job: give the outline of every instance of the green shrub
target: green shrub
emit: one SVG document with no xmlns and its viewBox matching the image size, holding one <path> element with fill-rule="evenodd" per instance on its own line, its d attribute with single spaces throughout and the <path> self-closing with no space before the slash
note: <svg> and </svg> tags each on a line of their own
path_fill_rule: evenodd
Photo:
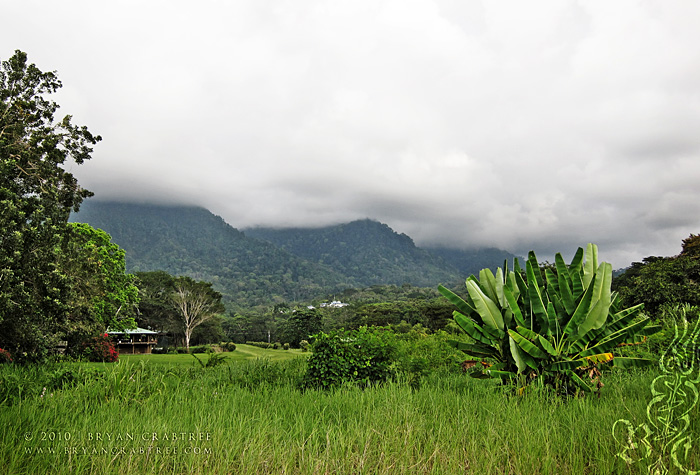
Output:
<svg viewBox="0 0 700 475">
<path fill-rule="evenodd" d="M 104 332 L 104 334 L 93 338 L 87 341 L 82 344 L 82 354 L 88 361 L 95 362 L 116 362 L 120 356 L 108 334 Z"/>
<path fill-rule="evenodd" d="M 284 343 L 283 345 L 283 349 L 285 350 L 289 350 L 290 348 L 290 344 L 288 343 Z"/>
<path fill-rule="evenodd" d="M 12 363 L 12 358 L 10 352 L 1 348 L 0 349 L 0 364 L 7 363 Z"/>
<path fill-rule="evenodd" d="M 309 343 L 307 340 L 301 340 L 300 343 L 300 347 L 302 352 L 306 352 L 309 351 L 310 344 Z"/>
<path fill-rule="evenodd" d="M 220 345 L 223 350 L 228 352 L 237 350 L 236 349 L 236 347 L 235 343 L 231 342 L 222 342 Z"/>
<path fill-rule="evenodd" d="M 394 345 L 397 349 L 394 366 L 397 372 L 405 374 L 411 386 L 417 387 L 423 377 L 429 373 L 454 373 L 462 371 L 461 364 L 464 359 L 463 353 L 449 343 L 451 336 L 443 331 L 439 331 L 434 334 L 429 334 L 420 329 L 414 328 L 405 333 L 396 333 L 393 337 Z"/>
<path fill-rule="evenodd" d="M 327 389 L 339 386 L 347 382 L 355 383 L 364 386 L 373 383 L 385 381 L 392 375 L 391 365 L 394 360 L 396 349 L 388 340 L 387 336 L 380 331 L 371 331 L 364 327 L 357 330 L 349 331 L 333 331 L 328 334 L 322 332 L 314 336 L 314 342 L 311 346 L 312 354 L 308 361 L 308 367 L 302 382 L 302 388 L 318 388 Z"/>
</svg>

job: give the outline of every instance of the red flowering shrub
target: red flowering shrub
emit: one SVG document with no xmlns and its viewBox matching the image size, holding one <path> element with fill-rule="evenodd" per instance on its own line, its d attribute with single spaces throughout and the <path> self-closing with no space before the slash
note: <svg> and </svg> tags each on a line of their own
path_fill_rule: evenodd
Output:
<svg viewBox="0 0 700 475">
<path fill-rule="evenodd" d="M 10 363 L 13 361 L 10 354 L 7 350 L 0 348 L 0 364 L 6 363 Z"/>
<path fill-rule="evenodd" d="M 83 344 L 83 353 L 88 360 L 94 362 L 117 362 L 119 355 L 113 343 L 106 332 L 103 335 L 95 337 Z"/>
</svg>

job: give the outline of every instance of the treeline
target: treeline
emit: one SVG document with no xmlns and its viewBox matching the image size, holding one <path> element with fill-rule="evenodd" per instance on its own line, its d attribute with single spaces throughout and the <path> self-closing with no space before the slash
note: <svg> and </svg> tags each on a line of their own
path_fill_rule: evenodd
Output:
<svg viewBox="0 0 700 475">
<path fill-rule="evenodd" d="M 687 238 L 683 240 L 680 254 L 669 257 L 648 256 L 640 262 L 635 262 L 613 281 L 613 289 L 619 292 L 624 303 L 628 305 L 644 303 L 646 312 L 653 317 L 658 316 L 659 312 L 669 306 L 680 304 L 689 304 L 693 306 L 700 306 L 700 235 L 692 234 Z"/>
<path fill-rule="evenodd" d="M 295 348 L 300 347 L 301 342 L 317 332 L 338 329 L 354 329 L 364 326 L 379 326 L 394 325 L 399 332 L 409 330 L 417 325 L 429 331 L 436 331 L 450 325 L 453 308 L 436 290 L 405 285 L 401 286 L 386 285 L 360 289 L 348 289 L 327 299 L 315 299 L 307 303 L 281 303 L 265 307 L 261 306 L 241 312 L 229 311 L 218 314 L 198 325 L 192 333 L 191 344 L 196 345 L 214 342 L 229 341 L 236 343 L 245 343 L 249 341 L 288 344 Z M 180 278 L 161 271 L 135 273 L 140 299 L 136 321 L 139 326 L 162 332 L 167 336 L 167 345 L 179 345 L 183 343 L 184 333 L 181 314 L 174 309 L 171 296 L 176 282 Z M 343 306 L 327 305 L 337 299 L 343 300 Z M 210 293 L 215 298 L 216 292 Z"/>
</svg>

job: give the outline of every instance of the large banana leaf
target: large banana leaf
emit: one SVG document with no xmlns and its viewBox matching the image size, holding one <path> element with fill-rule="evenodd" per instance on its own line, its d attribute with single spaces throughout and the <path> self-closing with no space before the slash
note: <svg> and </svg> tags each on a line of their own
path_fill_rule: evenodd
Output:
<svg viewBox="0 0 700 475">
<path fill-rule="evenodd" d="M 562 278 L 567 281 L 570 280 L 569 270 L 560 252 L 555 255 L 555 266 L 557 270 L 558 277 Z"/>
<path fill-rule="evenodd" d="M 440 284 L 438 287 L 438 291 L 449 300 L 452 304 L 456 306 L 462 314 L 469 315 L 476 314 L 477 312 L 475 308 L 453 292 Z"/>
<path fill-rule="evenodd" d="M 592 392 L 594 388 L 580 378 L 577 374 L 572 371 L 566 371 L 566 373 L 573 382 L 580 388 L 587 392 Z"/>
<path fill-rule="evenodd" d="M 498 268 L 496 273 L 495 282 L 495 290 L 497 298 L 498 303 L 502 309 L 503 308 L 508 306 L 504 293 L 504 289 L 507 285 L 502 268 Z"/>
<path fill-rule="evenodd" d="M 576 308 L 576 303 L 574 299 L 572 291 L 568 279 L 560 274 L 558 277 L 559 289 L 561 299 L 566 311 L 569 315 L 573 314 Z M 567 275 L 568 277 L 568 270 Z"/>
<path fill-rule="evenodd" d="M 525 326 L 525 322 L 519 304 L 518 306 L 517 298 L 511 291 L 508 287 L 504 288 L 504 293 L 506 300 L 508 304 L 508 308 L 513 312 L 513 316 L 517 324 L 521 326 Z"/>
<path fill-rule="evenodd" d="M 504 327 L 504 322 L 500 310 L 496 304 L 488 297 L 484 293 L 481 289 L 475 282 L 468 280 L 466 283 L 469 294 L 476 306 L 476 310 L 481 318 L 485 326 L 495 330 L 503 331 Z"/>
<path fill-rule="evenodd" d="M 607 318 L 611 304 L 611 298 L 612 266 L 608 263 L 601 263 L 596 272 L 595 277 L 592 281 L 594 287 L 592 299 L 593 307 L 581 324 L 579 325 L 578 332 L 579 337 L 583 335 L 592 329 L 598 329 L 602 327 Z"/>
<path fill-rule="evenodd" d="M 529 284 L 528 295 L 532 310 L 544 334 L 548 331 L 548 318 L 545 305 L 540 292 L 539 285 L 535 285 L 536 276 L 539 276 L 539 269 L 535 270 L 532 266 L 530 259 L 526 264 L 526 270 Z"/>
<path fill-rule="evenodd" d="M 480 287 L 489 298 L 495 302 L 499 302 L 498 294 L 496 288 L 496 278 L 490 268 L 484 268 L 479 273 L 479 279 L 478 283 L 481 284 Z"/>
<path fill-rule="evenodd" d="M 520 348 L 512 337 L 509 340 L 509 345 L 512 357 L 518 369 L 518 372 L 521 373 L 525 372 L 529 366 L 526 360 L 527 356 L 524 351 Z"/>
<path fill-rule="evenodd" d="M 494 358 L 498 356 L 498 351 L 494 348 L 489 346 L 478 344 L 471 344 L 453 340 L 448 340 L 447 343 L 451 345 L 457 349 L 462 351 L 472 356 L 483 358 Z"/>
<path fill-rule="evenodd" d="M 574 300 L 578 300 L 585 290 L 584 284 L 582 278 L 581 270 L 579 270 L 569 274 L 571 274 L 571 279 L 572 285 L 571 283 L 572 292 Z"/>
<path fill-rule="evenodd" d="M 588 243 L 586 251 L 586 259 L 584 265 L 583 272 L 583 276 L 584 287 L 588 287 L 591 283 L 593 277 L 598 266 L 598 250 L 596 245 Z"/>
<path fill-rule="evenodd" d="M 590 309 L 594 291 L 593 286 L 588 286 L 574 313 L 564 328 L 564 333 L 574 336 L 576 336 L 578 332 L 578 326 L 586 317 Z"/>
<path fill-rule="evenodd" d="M 538 269 L 534 276 L 535 280 L 529 280 L 528 276 L 528 283 L 530 284 L 536 282 L 538 287 L 544 287 L 545 284 L 539 271 L 539 264 L 536 257 L 535 253 L 531 250 L 528 254 L 528 259 L 526 263 L 526 269 L 528 264 L 529 264 L 532 269 Z"/>
<path fill-rule="evenodd" d="M 535 345 L 527 339 L 518 333 L 511 329 L 509 329 L 508 332 L 511 338 L 511 350 L 514 342 L 524 351 L 531 356 L 538 359 L 544 359 L 548 357 L 547 353 L 542 350 Z M 537 369 L 535 366 L 533 369 Z"/>
<path fill-rule="evenodd" d="M 608 352 L 620 343 L 624 341 L 648 324 L 650 321 L 648 317 L 633 324 L 606 337 L 597 344 L 581 352 L 579 356 L 587 356 L 599 353 Z"/>
<path fill-rule="evenodd" d="M 494 341 L 492 336 L 484 331 L 480 326 L 464 315 L 457 311 L 453 311 L 453 317 L 460 327 L 472 338 L 478 342 L 489 345 L 493 345 Z"/>
<path fill-rule="evenodd" d="M 579 247 L 576 252 L 569 266 L 569 271 L 581 272 L 583 266 L 581 266 L 584 256 L 584 252 L 583 248 Z"/>
</svg>

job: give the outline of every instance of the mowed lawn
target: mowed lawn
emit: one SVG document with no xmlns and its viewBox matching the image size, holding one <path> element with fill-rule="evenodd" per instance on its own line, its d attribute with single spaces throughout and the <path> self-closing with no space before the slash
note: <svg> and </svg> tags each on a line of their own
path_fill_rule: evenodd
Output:
<svg viewBox="0 0 700 475">
<path fill-rule="evenodd" d="M 307 356 L 311 354 L 308 352 L 303 352 L 299 349 L 282 350 L 266 349 L 244 344 L 237 344 L 235 351 L 229 352 L 217 353 L 225 356 L 228 361 L 237 361 L 264 358 L 274 361 L 288 360 L 296 357 Z M 139 363 L 141 360 L 147 363 L 160 364 L 193 365 L 199 365 L 195 359 L 191 354 L 140 354 L 134 355 L 124 354 L 119 357 L 126 362 Z M 196 353 L 195 356 L 205 363 L 208 359 L 210 355 L 203 353 Z"/>
<path fill-rule="evenodd" d="M 312 353 L 308 352 L 303 352 L 299 349 L 282 350 L 266 349 L 244 344 L 237 344 L 235 351 L 219 353 L 217 355 L 223 355 L 229 363 L 263 358 L 272 361 L 284 361 L 299 357 L 307 357 Z M 119 358 L 121 362 L 139 364 L 142 362 L 147 365 L 201 366 L 191 354 L 121 354 Z M 114 364 L 112 363 L 73 363 L 73 364 L 91 368 L 104 368 Z M 210 356 L 205 353 L 196 353 L 195 356 L 202 362 L 206 364 Z"/>
</svg>

